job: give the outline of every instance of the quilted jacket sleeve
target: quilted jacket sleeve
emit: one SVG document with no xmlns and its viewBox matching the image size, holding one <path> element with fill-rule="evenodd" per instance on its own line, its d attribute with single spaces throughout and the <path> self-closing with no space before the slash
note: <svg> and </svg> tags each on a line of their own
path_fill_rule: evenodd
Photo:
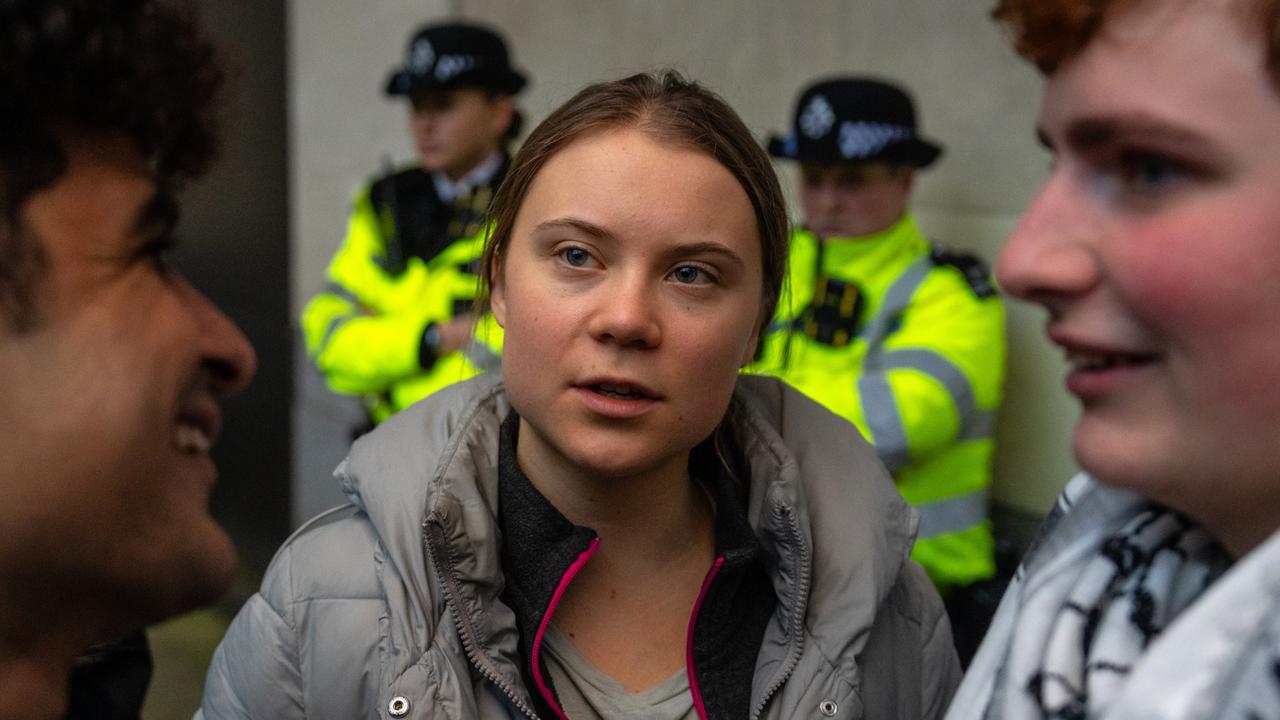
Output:
<svg viewBox="0 0 1280 720">
<path fill-rule="evenodd" d="M 927 720 L 939 720 L 943 717 L 960 682 L 962 674 L 952 635 L 949 620 L 941 601 L 932 590 L 932 585 L 923 569 L 913 561 L 905 571 L 916 576 L 916 581 L 923 588 L 921 592 L 926 595 L 925 611 L 922 615 L 921 629 L 923 644 L 921 670 L 923 700 L 921 717 Z"/>
<path fill-rule="evenodd" d="M 289 548 L 276 557 L 264 581 L 262 590 L 250 598 L 237 615 L 215 653 L 206 678 L 203 702 L 195 716 L 196 720 L 255 720 L 305 718 L 296 630 L 290 622 L 282 579 L 289 576 Z"/>
</svg>

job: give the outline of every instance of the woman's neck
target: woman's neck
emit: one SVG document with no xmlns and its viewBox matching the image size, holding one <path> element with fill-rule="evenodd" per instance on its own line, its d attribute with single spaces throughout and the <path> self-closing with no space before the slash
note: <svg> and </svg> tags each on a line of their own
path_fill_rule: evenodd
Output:
<svg viewBox="0 0 1280 720">
<path fill-rule="evenodd" d="M 676 456 L 664 464 L 624 477 L 603 476 L 574 464 L 562 455 L 541 451 L 540 443 L 525 441 L 517 444 L 517 459 L 522 470 L 536 489 L 572 523 L 595 530 L 601 539 L 601 560 L 608 556 L 621 561 L 620 553 L 656 564 L 668 562 L 673 555 L 699 545 L 699 535 L 711 541 L 714 535 L 713 513 L 707 495 L 688 474 L 688 452 Z M 521 438 L 528 439 L 533 431 L 521 420 Z"/>
<path fill-rule="evenodd" d="M 701 587 L 715 558 L 715 522 L 712 501 L 689 473 L 687 452 L 647 471 L 622 477 L 604 477 L 574 465 L 561 455 L 541 452 L 541 443 L 526 441 L 532 432 L 523 421 L 516 455 L 522 471 L 543 496 L 573 524 L 593 528 L 601 539 L 598 549 L 577 575 L 555 610 L 554 622 L 592 666 L 619 681 L 630 693 L 646 689 L 668 678 L 684 666 L 688 623 Z"/>
</svg>

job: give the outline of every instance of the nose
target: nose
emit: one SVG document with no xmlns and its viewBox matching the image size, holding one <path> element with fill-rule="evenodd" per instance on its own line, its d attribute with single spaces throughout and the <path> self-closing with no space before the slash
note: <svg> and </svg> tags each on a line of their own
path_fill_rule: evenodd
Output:
<svg viewBox="0 0 1280 720">
<path fill-rule="evenodd" d="M 1088 291 L 1099 279 L 1096 251 L 1103 229 L 1085 194 L 1061 170 L 1057 170 L 1029 206 L 1006 243 L 997 261 L 996 274 L 1001 287 L 1007 292 L 1021 299 L 1045 305 L 1051 309 L 1062 300 Z"/>
<path fill-rule="evenodd" d="M 191 288 L 196 313 L 199 317 L 201 360 L 214 392 L 220 399 L 236 395 L 246 387 L 255 373 L 257 362 L 256 355 L 248 340 L 237 325 L 211 302 L 196 290 Z"/>
<path fill-rule="evenodd" d="M 650 349 L 658 346 L 661 341 L 661 329 L 658 317 L 656 290 L 652 289 L 642 276 L 620 276 L 616 282 L 606 283 L 597 288 L 598 304 L 589 322 L 588 328 L 591 335 L 597 341 L 634 349 Z"/>
</svg>

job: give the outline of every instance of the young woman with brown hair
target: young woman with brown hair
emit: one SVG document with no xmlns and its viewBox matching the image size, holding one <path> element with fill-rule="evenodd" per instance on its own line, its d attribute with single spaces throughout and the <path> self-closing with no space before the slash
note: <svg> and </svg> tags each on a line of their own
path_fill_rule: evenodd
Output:
<svg viewBox="0 0 1280 720">
<path fill-rule="evenodd" d="M 525 141 L 493 203 L 494 229 L 482 268 L 494 316 L 504 329 L 503 375 L 452 386 L 391 419 L 358 442 L 337 475 L 353 504 L 319 517 L 288 542 L 216 654 L 206 688 L 204 717 L 699 718 L 938 717 L 957 681 L 958 668 L 941 603 L 922 570 L 907 559 L 916 519 L 854 428 L 776 380 L 739 377 L 777 303 L 785 268 L 787 225 L 781 193 L 767 158 L 735 113 L 715 95 L 674 75 L 641 75 L 588 87 L 547 118 Z"/>
</svg>

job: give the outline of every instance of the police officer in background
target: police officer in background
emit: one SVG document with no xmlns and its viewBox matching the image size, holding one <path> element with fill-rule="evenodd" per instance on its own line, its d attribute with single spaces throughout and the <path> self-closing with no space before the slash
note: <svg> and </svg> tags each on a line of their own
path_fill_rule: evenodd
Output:
<svg viewBox="0 0 1280 720">
<path fill-rule="evenodd" d="M 1002 396 L 1005 344 L 1003 308 L 985 265 L 977 258 L 945 250 L 924 238 L 908 208 L 915 171 L 934 163 L 942 148 L 918 135 L 913 103 L 905 91 L 887 82 L 865 78 L 833 78 L 811 85 L 799 98 L 790 134 L 769 140 L 771 155 L 800 162 L 803 226 L 792 232 L 789 297 L 784 296 L 754 371 L 778 375 L 853 423 L 875 447 L 904 495 L 920 512 L 919 536 L 912 557 L 925 568 L 947 601 L 963 662 L 973 653 L 994 608 L 973 610 L 969 588 L 995 575 L 993 539 L 987 513 L 987 493 L 991 480 L 994 418 Z"/>
<path fill-rule="evenodd" d="M 470 312 L 477 288 L 475 265 L 482 252 L 485 211 L 510 162 L 506 145 L 518 135 L 521 119 L 513 98 L 526 84 L 525 76 L 511 66 L 504 40 L 490 28 L 453 22 L 422 27 L 410 41 L 404 66 L 393 71 L 385 88 L 388 95 L 408 99 L 410 131 L 418 153 L 418 163 L 379 177 L 356 196 L 345 239 L 327 269 L 327 287 L 307 304 L 301 320 L 308 351 L 334 392 L 364 396 L 371 420 L 376 423 L 440 388 L 496 366 L 501 339 L 500 329 L 490 320 L 477 323 Z"/>
</svg>

